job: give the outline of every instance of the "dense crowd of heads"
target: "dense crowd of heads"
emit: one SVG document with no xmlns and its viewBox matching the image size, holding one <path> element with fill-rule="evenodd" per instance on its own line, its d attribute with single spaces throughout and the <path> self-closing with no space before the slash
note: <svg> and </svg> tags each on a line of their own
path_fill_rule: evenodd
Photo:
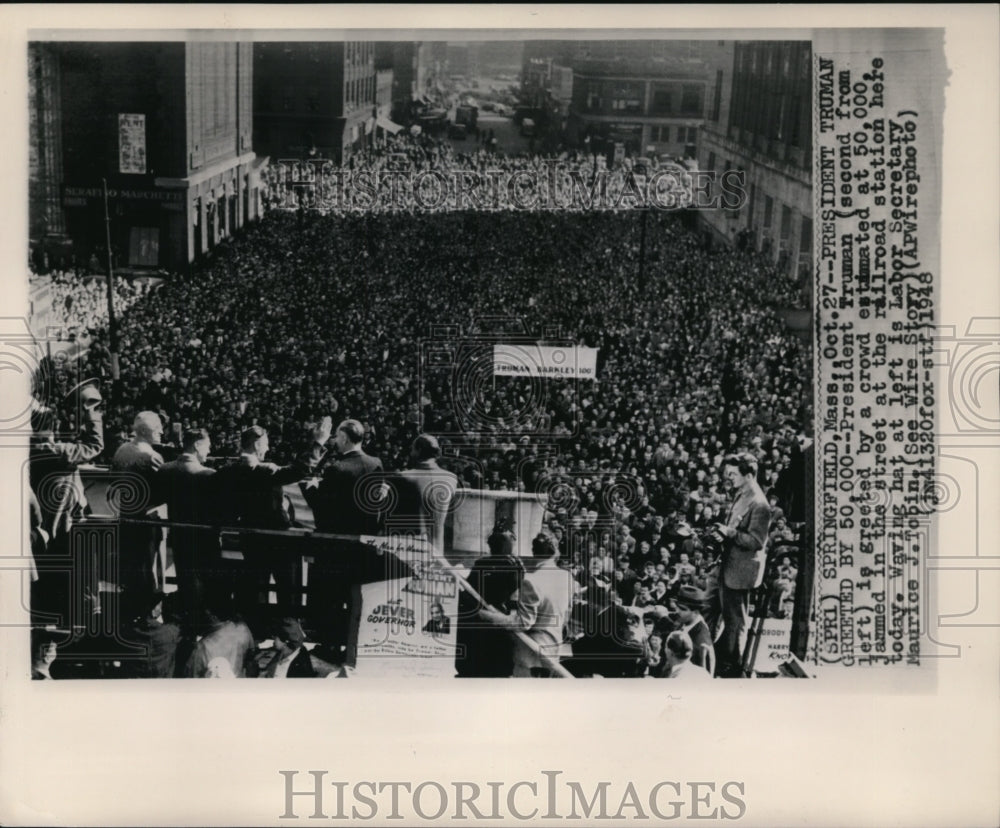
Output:
<svg viewBox="0 0 1000 828">
<path fill-rule="evenodd" d="M 269 209 L 305 209 L 323 214 L 397 212 L 451 212 L 472 207 L 482 211 L 557 209 L 561 211 L 602 210 L 634 210 L 638 207 L 677 209 L 696 203 L 695 189 L 706 185 L 693 177 L 686 166 L 652 157 L 642 160 L 628 158 L 609 167 L 604 155 L 583 150 L 550 153 L 498 154 L 487 142 L 465 152 L 456 151 L 452 143 L 424 134 L 402 133 L 352 155 L 344 168 L 322 158 L 273 159 L 262 175 L 264 205 Z"/>
<path fill-rule="evenodd" d="M 106 340 L 108 320 L 107 289 L 106 279 L 96 273 L 87 273 L 85 267 L 72 270 L 54 269 L 45 274 L 45 282 L 49 289 L 45 307 L 37 307 L 36 314 L 49 320 L 45 330 L 39 332 L 49 339 L 59 342 L 78 342 L 85 347 L 95 339 Z M 113 280 L 113 293 L 115 314 L 122 315 L 132 305 L 148 293 L 150 283 L 145 281 L 134 282 L 121 278 Z M 29 278 L 36 279 L 35 274 L 29 274 Z"/>
<path fill-rule="evenodd" d="M 704 588 L 719 551 L 703 538 L 713 522 L 724 519 L 731 495 L 719 472 L 724 457 L 738 451 L 754 455 L 761 486 L 779 511 L 802 481 L 795 470 L 811 420 L 811 362 L 808 343 L 788 331 L 777 310 L 794 303 L 796 287 L 753 253 L 709 248 L 682 216 L 671 214 L 534 212 L 336 215 L 278 210 L 226 241 L 198 266 L 150 291 L 117 279 L 121 377 L 112 390 L 105 422 L 109 455 L 126 438 L 137 410 L 158 411 L 169 434 L 205 428 L 217 457 L 238 455 L 241 433 L 254 424 L 268 430 L 272 460 L 290 461 L 320 417 L 355 418 L 364 425 L 364 447 L 390 470 L 406 467 L 412 439 L 422 431 L 438 436 L 444 454 L 440 464 L 456 473 L 464 487 L 547 493 L 546 525 L 566 566 L 574 570 L 588 605 L 665 606 L 684 588 Z M 599 350 L 597 380 L 492 376 L 492 348 L 495 341 L 585 345 Z M 74 376 L 111 377 L 99 288 L 61 276 L 55 280 L 64 323 L 90 329 L 95 341 L 74 369 Z M 795 570 L 799 527 L 777 513 L 774 526 Z M 787 568 L 776 578 L 775 614 L 784 612 L 796 575 Z"/>
<path fill-rule="evenodd" d="M 541 458 L 546 467 L 586 479 L 624 473 L 656 492 L 709 490 L 716 484 L 721 454 L 742 447 L 758 455 L 765 489 L 788 463 L 796 434 L 810 421 L 810 365 L 807 345 L 786 330 L 776 311 L 795 289 L 754 256 L 704 248 L 699 237 L 673 215 L 649 214 L 644 265 L 640 267 L 641 217 L 635 214 L 475 214 L 303 217 L 276 212 L 222 247 L 189 277 L 174 279 L 128 309 L 120 319 L 121 380 L 107 424 L 123 437 L 136 409 L 158 410 L 168 424 L 208 428 L 220 453 L 237 453 L 239 432 L 254 422 L 270 429 L 275 456 L 291 456 L 305 424 L 329 413 L 356 417 L 367 425 L 367 449 L 398 468 L 420 424 L 471 459 L 459 472 L 470 485 L 512 489 L 529 482 L 518 471 L 525 458 Z M 600 349 L 597 380 L 492 378 L 491 343 L 521 339 L 585 345 Z M 79 373 L 105 374 L 103 351 Z"/>
</svg>

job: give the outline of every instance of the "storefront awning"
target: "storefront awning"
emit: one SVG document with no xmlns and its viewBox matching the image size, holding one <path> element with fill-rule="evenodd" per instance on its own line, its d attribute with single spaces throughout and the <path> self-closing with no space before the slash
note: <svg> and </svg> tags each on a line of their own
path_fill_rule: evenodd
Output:
<svg viewBox="0 0 1000 828">
<path fill-rule="evenodd" d="M 403 127 L 384 117 L 379 117 L 377 120 L 377 127 L 394 135 L 403 130 Z"/>
</svg>

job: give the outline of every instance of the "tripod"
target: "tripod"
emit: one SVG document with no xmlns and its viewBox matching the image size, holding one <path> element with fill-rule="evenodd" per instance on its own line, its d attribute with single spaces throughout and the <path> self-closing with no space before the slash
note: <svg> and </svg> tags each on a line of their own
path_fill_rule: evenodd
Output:
<svg viewBox="0 0 1000 828">
<path fill-rule="evenodd" d="M 757 657 L 763 628 L 774 594 L 777 569 L 777 557 L 770 554 L 768 549 L 766 560 L 764 578 L 761 584 L 753 593 L 754 610 L 741 660 L 741 675 L 745 678 L 752 678 Z"/>
</svg>

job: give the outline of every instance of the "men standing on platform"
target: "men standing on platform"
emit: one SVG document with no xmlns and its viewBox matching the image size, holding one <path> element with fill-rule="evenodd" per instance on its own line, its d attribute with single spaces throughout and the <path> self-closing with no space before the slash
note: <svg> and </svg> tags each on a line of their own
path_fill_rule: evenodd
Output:
<svg viewBox="0 0 1000 828">
<path fill-rule="evenodd" d="M 723 475 L 734 491 L 734 498 L 725 524 L 715 523 L 715 529 L 723 539 L 722 567 L 717 581 L 724 629 L 717 643 L 718 664 L 717 673 L 720 677 L 740 677 L 742 652 L 746 641 L 750 592 L 761 585 L 765 573 L 766 545 L 772 511 L 756 479 L 757 461 L 751 454 L 727 456 L 723 462 Z"/>
<path fill-rule="evenodd" d="M 265 429 L 255 425 L 244 431 L 241 437 L 241 455 L 238 461 L 219 470 L 214 481 L 219 498 L 222 525 L 253 529 L 278 531 L 290 529 L 291 521 L 285 508 L 283 487 L 307 477 L 324 457 L 331 427 L 331 418 L 325 417 L 312 430 L 312 448 L 291 464 L 280 467 L 265 460 L 269 448 L 268 435 Z M 271 574 L 275 577 L 279 608 L 286 614 L 298 605 L 295 594 L 298 583 L 298 561 L 289 555 L 280 535 L 258 535 L 248 531 L 241 536 L 240 543 L 248 573 L 248 581 L 237 585 L 241 609 L 252 611 L 262 599 L 266 604 Z"/>
<path fill-rule="evenodd" d="M 140 411 L 133 421 L 133 438 L 119 447 L 111 461 L 111 469 L 123 493 L 134 493 L 129 498 L 122 496 L 119 506 L 122 518 L 146 519 L 151 508 L 161 502 L 156 493 L 154 475 L 163 464 L 163 458 L 154 446 L 160 443 L 163 433 L 161 417 L 153 411 Z M 159 552 L 162 533 L 159 527 L 122 525 L 119 531 L 120 546 L 119 555 L 120 581 L 125 590 L 126 608 L 124 622 L 145 608 L 150 597 L 163 586 L 163 575 Z M 139 497 L 144 492 L 148 497 Z"/>
<path fill-rule="evenodd" d="M 35 405 L 31 414 L 32 434 L 29 453 L 29 481 L 38 503 L 36 534 L 44 541 L 33 546 L 40 577 L 32 585 L 32 614 L 49 611 L 64 614 L 69 613 L 71 588 L 80 590 L 84 610 L 93 614 L 101 612 L 95 555 L 87 544 L 80 550 L 71 550 L 69 535 L 74 522 L 83 516 L 87 503 L 78 467 L 96 458 L 104 448 L 102 413 L 98 410 L 102 400 L 95 383 L 83 383 L 77 392 L 80 412 L 80 429 L 74 441 L 56 442 L 58 427 L 56 412 L 40 404 Z M 51 571 L 43 565 L 42 557 L 66 558 L 76 552 L 71 573 Z M 74 623 L 65 614 L 61 623 Z"/>
<path fill-rule="evenodd" d="M 399 498 L 393 516 L 397 521 L 406 521 L 400 528 L 409 527 L 427 538 L 438 555 L 443 554 L 445 521 L 458 483 L 456 475 L 440 467 L 436 461 L 442 453 L 437 439 L 430 434 L 420 434 L 413 442 L 410 454 L 411 468 L 400 472 L 396 482 L 399 487 Z"/>
<path fill-rule="evenodd" d="M 160 443 L 163 433 L 162 420 L 157 413 L 150 411 L 141 411 L 136 416 L 133 423 L 133 439 L 119 446 L 112 461 L 112 468 L 117 471 L 133 471 L 145 473 L 157 470 L 164 463 L 163 458 L 153 446 Z"/>
<path fill-rule="evenodd" d="M 159 491 L 167 503 L 169 521 L 193 524 L 215 524 L 217 517 L 216 491 L 214 485 L 215 470 L 205 466 L 211 446 L 209 436 L 205 429 L 188 429 L 182 436 L 183 451 L 177 459 L 162 465 L 156 475 Z M 219 580 L 221 563 L 219 534 L 217 530 L 185 527 L 170 527 L 169 532 L 170 545 L 173 553 L 179 597 L 187 611 L 203 608 L 205 587 Z"/>
<path fill-rule="evenodd" d="M 314 514 L 317 530 L 324 533 L 354 535 L 374 535 L 378 530 L 383 481 L 377 477 L 384 470 L 380 460 L 365 453 L 362 448 L 365 428 L 356 419 L 347 419 L 340 423 L 334 436 L 334 445 L 338 455 L 326 463 L 321 479 L 317 486 L 303 486 L 303 493 Z"/>
<path fill-rule="evenodd" d="M 338 425 L 334 438 L 336 456 L 326 461 L 319 483 L 300 484 L 304 496 L 313 511 L 317 532 L 345 535 L 373 535 L 378 532 L 380 511 L 384 502 L 383 466 L 380 460 L 365 453 L 362 448 L 365 428 L 356 419 L 346 419 Z M 351 592 L 355 574 L 350 555 L 342 554 L 350 547 L 341 542 L 323 542 L 314 557 L 314 563 L 309 572 L 309 594 L 310 616 L 332 658 L 338 661 L 342 647 L 346 647 L 350 627 L 349 612 L 353 602 Z"/>
</svg>

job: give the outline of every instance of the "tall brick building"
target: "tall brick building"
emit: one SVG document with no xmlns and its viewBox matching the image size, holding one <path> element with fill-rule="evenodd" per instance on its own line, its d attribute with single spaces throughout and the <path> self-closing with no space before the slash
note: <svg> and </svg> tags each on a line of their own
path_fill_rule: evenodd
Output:
<svg viewBox="0 0 1000 828">
<path fill-rule="evenodd" d="M 353 153 L 371 141 L 375 126 L 377 80 L 375 66 L 375 43 L 349 41 L 345 42 L 309 42 L 256 43 L 253 49 L 255 85 L 253 103 L 254 146 L 260 154 L 272 158 L 303 158 L 314 154 L 345 164 Z"/>
<path fill-rule="evenodd" d="M 812 260 L 812 56 L 810 42 L 753 42 L 737 42 L 730 46 L 732 58 L 717 113 L 706 121 L 699 149 L 699 168 L 721 174 L 728 170 L 743 170 L 747 183 L 747 201 L 739 209 L 706 211 L 702 214 L 706 228 L 714 238 L 733 245 L 741 239 L 754 248 L 763 251 L 791 275 L 808 271 Z"/>
<path fill-rule="evenodd" d="M 650 153 L 692 158 L 696 156 L 700 128 L 717 100 L 724 75 L 717 71 L 725 60 L 725 44 L 718 41 L 674 40 L 590 40 L 586 41 L 528 41 L 523 50 L 522 87 L 531 105 L 558 114 L 565 123 L 565 141 L 571 146 L 580 146 L 585 138 L 621 143 L 632 156 Z"/>
<path fill-rule="evenodd" d="M 94 255 L 103 263 L 105 242 L 104 181 L 107 187 L 112 247 L 117 268 L 183 268 L 258 214 L 257 159 L 252 146 L 252 55 L 249 44 L 212 42 L 128 43 L 66 43 L 30 43 L 29 70 L 34 76 L 32 85 L 30 221 L 32 235 L 66 233 L 79 260 Z"/>
</svg>

